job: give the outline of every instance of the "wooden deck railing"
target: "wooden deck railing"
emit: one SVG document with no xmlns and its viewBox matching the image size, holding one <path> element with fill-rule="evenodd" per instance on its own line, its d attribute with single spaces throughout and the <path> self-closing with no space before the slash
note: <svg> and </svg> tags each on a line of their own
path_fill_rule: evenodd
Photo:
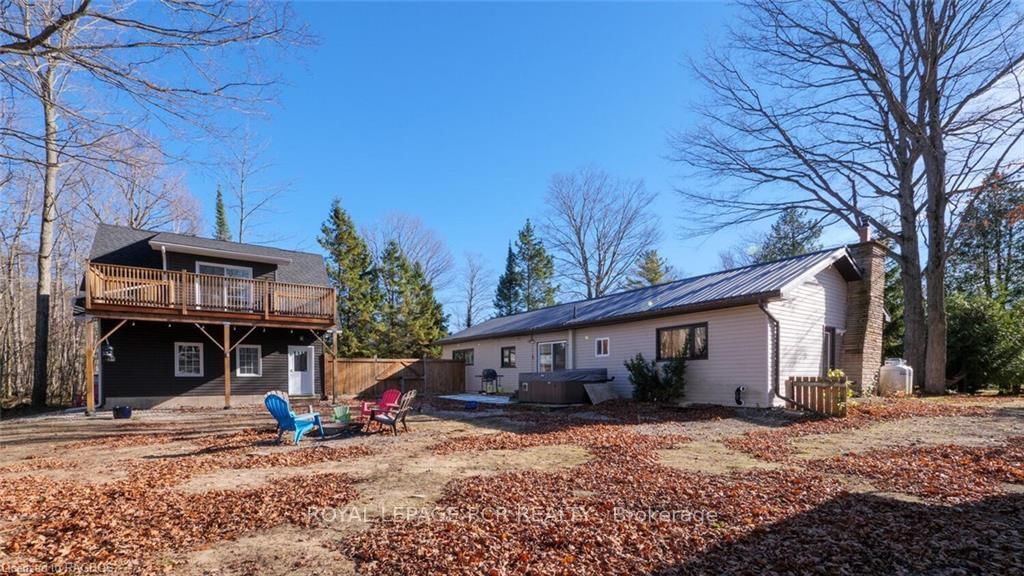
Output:
<svg viewBox="0 0 1024 576">
<path fill-rule="evenodd" d="M 267 318 L 290 317 L 329 320 L 334 320 L 336 303 L 334 290 L 329 287 L 278 282 L 258 279 L 236 278 L 177 271 L 97 263 L 88 263 L 85 276 L 87 310 L 97 305 L 142 309 L 168 309 L 183 314 L 205 312 L 259 314 Z"/>
</svg>

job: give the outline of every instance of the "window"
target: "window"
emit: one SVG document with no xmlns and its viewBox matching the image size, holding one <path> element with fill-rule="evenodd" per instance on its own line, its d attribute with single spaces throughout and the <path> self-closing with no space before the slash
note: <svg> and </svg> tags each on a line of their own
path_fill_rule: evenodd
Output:
<svg viewBox="0 0 1024 576">
<path fill-rule="evenodd" d="M 501 347 L 501 368 L 516 368 L 516 350 L 515 346 Z"/>
<path fill-rule="evenodd" d="M 559 341 L 557 342 L 550 342 L 538 343 L 537 347 L 538 353 L 538 372 L 549 372 L 559 370 L 564 370 L 566 367 L 566 341 Z"/>
<path fill-rule="evenodd" d="M 307 372 L 309 369 L 309 353 L 308 348 L 304 348 L 300 349 L 296 349 L 290 353 L 292 363 L 291 368 L 294 372 Z"/>
<path fill-rule="evenodd" d="M 452 360 L 459 360 L 463 361 L 467 365 L 473 365 L 474 361 L 474 349 L 462 349 L 460 350 L 453 350 L 452 355 Z"/>
<path fill-rule="evenodd" d="M 252 307 L 253 297 L 253 283 L 245 280 L 252 280 L 252 268 L 200 262 L 196 262 L 196 274 L 225 277 L 224 280 L 196 278 L 196 284 L 197 298 L 200 305 L 206 306 L 248 309 Z"/>
<path fill-rule="evenodd" d="M 835 327 L 827 326 L 824 327 L 823 342 L 822 367 L 822 376 L 826 375 L 828 371 L 837 368 L 838 364 L 837 343 L 837 330 Z"/>
<path fill-rule="evenodd" d="M 657 329 L 657 361 L 664 361 L 680 357 L 688 359 L 706 359 L 708 355 L 708 326 L 706 322 L 700 324 L 688 325 Z"/>
<path fill-rule="evenodd" d="M 262 357 L 261 352 L 261 347 L 258 345 L 239 345 L 236 349 L 236 375 L 241 377 L 252 376 L 261 376 L 262 369 L 261 362 Z"/>
<path fill-rule="evenodd" d="M 199 377 L 203 376 L 203 344 L 190 342 L 175 342 L 175 377 Z"/>
<path fill-rule="evenodd" d="M 605 337 L 606 338 L 599 338 L 595 340 L 595 357 L 605 357 L 609 356 L 609 338 Z"/>
</svg>

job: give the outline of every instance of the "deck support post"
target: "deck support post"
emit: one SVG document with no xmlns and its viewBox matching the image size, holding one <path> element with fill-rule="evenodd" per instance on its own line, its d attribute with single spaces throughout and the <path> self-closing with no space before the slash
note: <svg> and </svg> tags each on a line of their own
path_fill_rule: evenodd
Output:
<svg viewBox="0 0 1024 576">
<path fill-rule="evenodd" d="M 332 359 L 331 363 L 332 385 L 332 403 L 337 404 L 337 372 L 336 368 L 337 360 L 337 341 L 338 337 L 337 330 L 332 332 Z"/>
<path fill-rule="evenodd" d="M 106 334 L 102 334 L 98 341 L 95 337 L 95 327 L 92 323 L 96 320 L 89 319 L 86 323 L 85 343 L 86 397 L 86 404 L 85 415 L 92 415 L 95 411 L 95 394 L 94 389 L 95 383 L 94 378 L 95 367 L 94 363 L 97 349 L 111 336 L 122 327 L 126 324 L 127 320 L 122 320 Z M 99 324 L 102 330 L 102 323 Z"/>
<path fill-rule="evenodd" d="M 95 411 L 95 394 L 94 389 L 95 383 L 94 378 L 95 366 L 94 366 L 96 347 L 94 342 L 95 338 L 95 332 L 94 321 L 90 319 L 85 322 L 84 347 L 85 373 L 85 415 L 92 415 Z"/>
<path fill-rule="evenodd" d="M 230 323 L 224 323 L 223 328 L 223 344 L 222 348 L 223 352 L 224 384 L 224 409 L 229 409 L 231 405 L 231 381 L 230 358 L 231 349 L 230 342 Z"/>
</svg>

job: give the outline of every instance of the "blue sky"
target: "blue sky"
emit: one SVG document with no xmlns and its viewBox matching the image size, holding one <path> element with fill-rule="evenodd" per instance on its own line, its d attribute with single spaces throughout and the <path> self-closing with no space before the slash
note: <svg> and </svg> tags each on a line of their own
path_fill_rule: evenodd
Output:
<svg viewBox="0 0 1024 576">
<path fill-rule="evenodd" d="M 274 165 L 263 177 L 270 182 L 289 182 L 289 188 L 277 204 L 273 221 L 281 245 L 315 250 L 316 233 L 333 197 L 338 195 L 359 225 L 371 225 L 391 210 L 417 215 L 446 241 L 458 261 L 466 250 L 483 254 L 495 274 L 502 268 L 506 245 L 527 218 L 540 218 L 548 180 L 552 174 L 592 165 L 624 178 L 642 178 L 659 196 L 652 210 L 660 216 L 663 236 L 659 249 L 675 267 L 693 275 L 717 268 L 719 248 L 737 244 L 745 231 L 726 231 L 706 239 L 681 239 L 680 228 L 688 208 L 674 191 L 686 168 L 668 160 L 667 135 L 694 122 L 689 107 L 702 93 L 684 64 L 689 56 L 699 58 L 708 44 L 728 23 L 733 9 L 724 3 L 453 3 L 298 3 L 295 9 L 319 37 L 319 44 L 301 59 L 272 63 L 287 83 L 269 119 L 252 124 Z M 208 177 L 192 177 L 191 189 L 210 208 L 214 189 Z"/>
</svg>

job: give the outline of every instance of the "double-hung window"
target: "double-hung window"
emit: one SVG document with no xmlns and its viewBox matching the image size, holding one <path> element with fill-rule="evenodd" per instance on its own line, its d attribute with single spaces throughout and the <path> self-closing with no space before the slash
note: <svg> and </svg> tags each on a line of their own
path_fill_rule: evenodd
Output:
<svg viewBox="0 0 1024 576">
<path fill-rule="evenodd" d="M 175 377 L 202 377 L 204 373 L 203 366 L 203 344 L 198 342 L 175 342 Z"/>
<path fill-rule="evenodd" d="M 699 324 L 685 325 L 657 329 L 656 335 L 657 339 L 657 361 L 665 361 L 677 358 L 694 359 L 706 359 L 708 355 L 708 323 Z"/>
<path fill-rule="evenodd" d="M 260 345 L 238 345 L 236 349 L 236 375 L 242 377 L 254 377 L 261 376 L 262 370 L 261 360 L 262 358 Z"/>
</svg>

